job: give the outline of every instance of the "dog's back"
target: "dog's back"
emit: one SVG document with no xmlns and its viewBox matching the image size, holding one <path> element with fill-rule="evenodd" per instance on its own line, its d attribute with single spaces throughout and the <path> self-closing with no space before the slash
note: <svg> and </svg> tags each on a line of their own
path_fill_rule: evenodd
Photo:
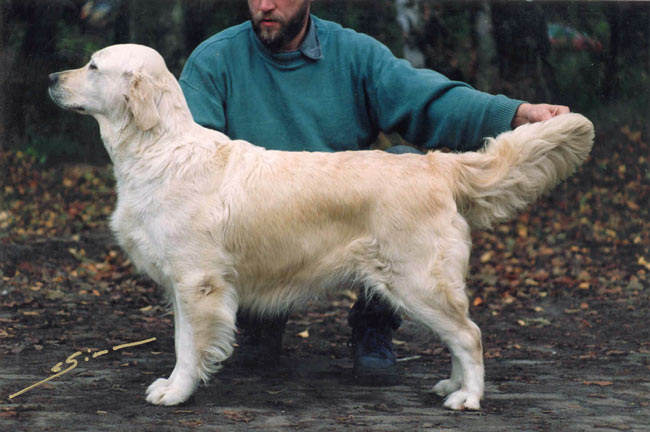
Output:
<svg viewBox="0 0 650 432">
<path fill-rule="evenodd" d="M 230 203 L 224 247 L 233 253 L 233 262 L 241 283 L 241 301 L 253 303 L 261 309 L 278 309 L 282 300 L 308 298 L 347 278 L 362 277 L 373 279 L 376 286 L 380 280 L 389 280 L 398 263 L 407 259 L 404 251 L 419 250 L 421 254 L 429 254 L 440 246 L 445 231 L 458 231 L 458 241 L 469 241 L 469 234 L 462 229 L 463 218 L 472 226 L 483 227 L 510 217 L 572 173 L 587 156 L 593 139 L 593 126 L 581 115 L 569 114 L 541 123 L 523 126 L 491 140 L 483 152 L 458 154 L 434 152 L 427 155 L 393 155 L 382 152 L 344 152 L 335 154 L 258 151 L 231 163 L 237 166 L 236 177 L 226 179 Z"/>
</svg>

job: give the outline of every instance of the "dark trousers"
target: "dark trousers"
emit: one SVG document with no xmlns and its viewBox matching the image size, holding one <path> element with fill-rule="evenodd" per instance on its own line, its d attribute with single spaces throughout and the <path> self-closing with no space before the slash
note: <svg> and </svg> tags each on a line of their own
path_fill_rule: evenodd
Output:
<svg viewBox="0 0 650 432">
<path fill-rule="evenodd" d="M 384 330 L 397 330 L 401 324 L 402 320 L 399 314 L 395 312 L 391 306 L 379 296 L 375 295 L 366 296 L 366 290 L 361 288 L 359 297 L 348 314 L 348 322 L 351 327 L 359 329 L 363 331 L 368 328 L 372 328 Z M 270 316 L 261 316 L 253 314 L 245 310 L 240 310 L 237 314 L 237 326 L 242 329 L 250 340 L 256 342 L 268 339 L 267 335 L 281 335 L 286 325 L 289 315 L 285 314 Z"/>
</svg>

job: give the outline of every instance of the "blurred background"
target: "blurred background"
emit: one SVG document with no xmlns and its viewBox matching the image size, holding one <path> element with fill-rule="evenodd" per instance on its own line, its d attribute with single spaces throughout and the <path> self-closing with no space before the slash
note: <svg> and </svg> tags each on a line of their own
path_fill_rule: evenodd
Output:
<svg viewBox="0 0 650 432">
<path fill-rule="evenodd" d="M 632 130 L 648 130 L 650 117 L 650 2 L 536 1 L 346 0 L 315 0 L 312 6 L 315 14 L 372 36 L 386 44 L 397 56 L 406 58 L 418 67 L 432 68 L 452 78 L 467 82 L 481 90 L 530 101 L 566 104 L 596 120 L 597 125 L 619 128 L 627 125 Z M 72 114 L 59 109 L 47 97 L 48 74 L 55 71 L 81 67 L 94 51 L 111 44 L 129 42 L 145 44 L 156 48 L 165 58 L 171 71 L 178 76 L 187 57 L 198 43 L 220 30 L 248 19 L 247 2 L 243 0 L 0 0 L 0 149 L 22 151 L 45 163 L 76 161 L 102 164 L 108 161 L 93 119 Z"/>
</svg>

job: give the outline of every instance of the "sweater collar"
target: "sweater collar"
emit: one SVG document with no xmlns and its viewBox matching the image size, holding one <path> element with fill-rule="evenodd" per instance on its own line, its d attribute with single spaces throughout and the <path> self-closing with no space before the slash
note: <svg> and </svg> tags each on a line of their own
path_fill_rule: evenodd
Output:
<svg viewBox="0 0 650 432">
<path fill-rule="evenodd" d="M 308 58 L 312 60 L 320 60 L 323 56 L 320 41 L 317 34 L 316 27 L 314 21 L 310 15 L 308 27 L 309 25 L 308 31 L 303 41 L 299 47 L 299 51 Z"/>
</svg>

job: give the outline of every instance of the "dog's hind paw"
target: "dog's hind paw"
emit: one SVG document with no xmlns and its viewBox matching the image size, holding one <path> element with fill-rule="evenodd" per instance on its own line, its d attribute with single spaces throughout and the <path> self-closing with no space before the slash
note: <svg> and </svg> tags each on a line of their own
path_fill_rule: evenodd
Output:
<svg viewBox="0 0 650 432">
<path fill-rule="evenodd" d="M 177 405 L 187 400 L 197 387 L 190 382 L 182 382 L 182 380 L 177 379 L 173 380 L 171 379 L 159 378 L 149 386 L 146 392 L 146 398 L 147 402 L 157 405 L 167 405 L 165 406 Z"/>
<path fill-rule="evenodd" d="M 480 397 L 477 395 L 463 390 L 459 390 L 449 395 L 446 399 L 444 403 L 444 407 L 453 410 L 480 410 Z"/>
<path fill-rule="evenodd" d="M 461 387 L 461 383 L 450 379 L 445 379 L 447 380 L 442 380 L 437 383 L 433 388 L 433 392 L 440 396 L 444 397 L 460 389 Z"/>
</svg>

